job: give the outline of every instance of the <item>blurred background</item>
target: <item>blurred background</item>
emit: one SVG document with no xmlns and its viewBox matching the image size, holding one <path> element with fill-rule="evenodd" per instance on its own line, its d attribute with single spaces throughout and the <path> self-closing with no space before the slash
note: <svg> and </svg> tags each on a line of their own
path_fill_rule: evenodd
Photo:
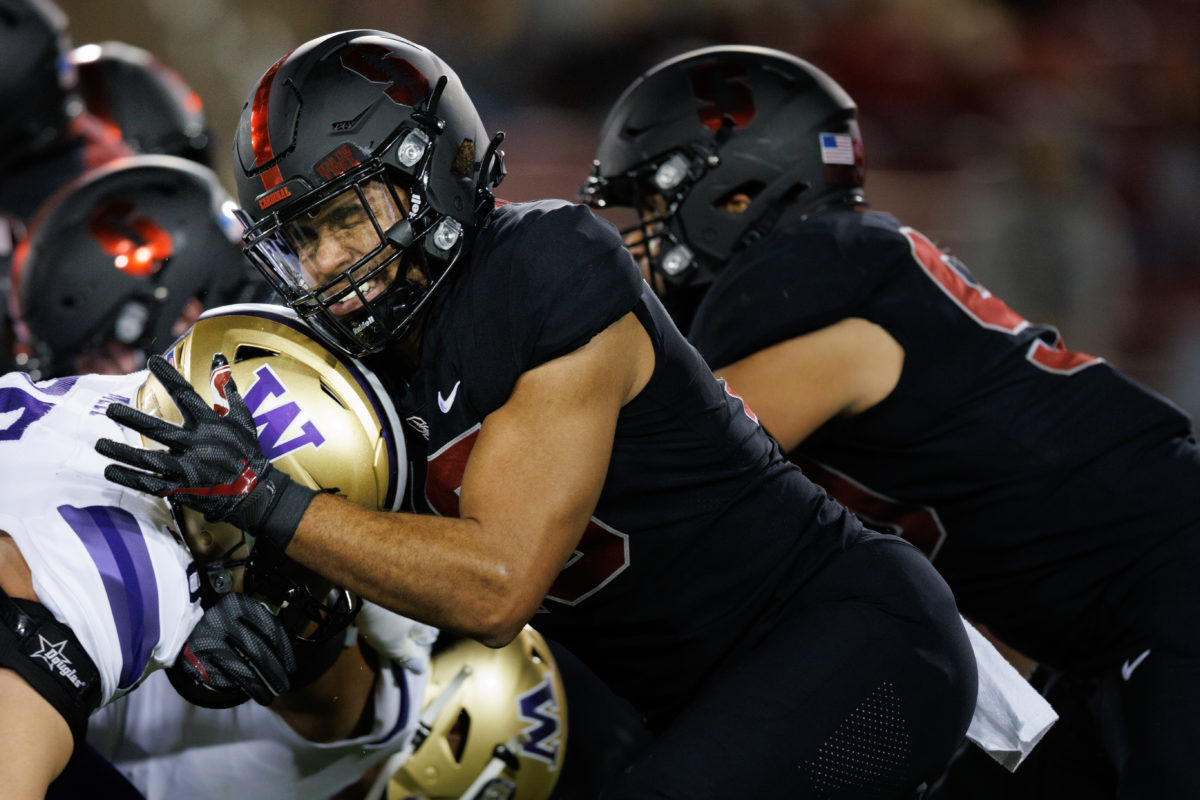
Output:
<svg viewBox="0 0 1200 800">
<path fill-rule="evenodd" d="M 985 285 L 1028 319 L 1056 324 L 1070 348 L 1100 355 L 1200 416 L 1200 92 L 1200 0 L 536 0 L 57 0 L 70 17 L 73 44 L 118 40 L 144 47 L 171 65 L 201 94 L 214 133 L 217 173 L 232 190 L 230 146 L 240 108 L 259 77 L 279 56 L 309 38 L 338 29 L 369 27 L 391 31 L 432 48 L 458 71 L 489 129 L 504 130 L 509 175 L 498 194 L 512 201 L 556 196 L 572 199 L 587 173 L 606 110 L 631 79 L 660 60 L 697 46 L 745 42 L 784 49 L 816 63 L 844 86 L 858 103 L 868 162 L 867 193 L 873 207 L 893 213 L 960 257 Z"/>
</svg>

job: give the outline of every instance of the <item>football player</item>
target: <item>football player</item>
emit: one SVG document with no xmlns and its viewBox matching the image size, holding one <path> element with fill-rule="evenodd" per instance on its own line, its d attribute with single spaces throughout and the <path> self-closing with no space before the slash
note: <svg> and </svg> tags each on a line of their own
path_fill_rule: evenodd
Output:
<svg viewBox="0 0 1200 800">
<path fill-rule="evenodd" d="M 278 702 L 283 716 L 303 734 L 313 715 L 311 694 L 277 697 L 287 689 L 302 690 L 342 657 L 346 629 L 358 608 L 357 598 L 263 551 L 247 561 L 245 537 L 238 530 L 227 535 L 189 511 L 175 517 L 169 502 L 116 488 L 101 477 L 107 461 L 91 449 L 96 436 L 127 435 L 103 414 L 111 402 L 131 402 L 152 413 L 177 414 L 158 382 L 143 372 L 122 376 L 82 376 L 33 383 L 26 373 L 11 373 L 0 379 L 0 665 L 5 757 L 0 764 L 6 797 L 40 797 L 82 738 L 90 712 L 131 691 L 152 671 L 168 666 L 174 685 L 193 699 L 215 707 L 254 698 L 261 703 Z M 222 375 L 239 374 L 253 412 L 242 402 L 238 412 L 261 418 L 263 443 L 272 460 L 307 486 L 328 488 L 373 508 L 394 508 L 407 470 L 394 412 L 371 375 L 353 361 L 334 356 L 283 308 L 251 305 L 246 312 L 216 314 L 199 322 L 172 350 L 172 359 L 218 403 Z M 417 722 L 415 708 L 393 697 L 354 742 L 338 744 L 365 770 L 365 746 L 378 761 L 402 745 Z M 402 670 L 388 679 L 381 670 L 379 693 L 421 693 L 423 683 Z M 341 737 L 328 737 L 330 719 L 312 735 L 322 741 L 343 737 L 360 723 L 361 703 L 346 717 L 350 704 L 341 704 Z M 237 363 L 208 377 L 215 350 L 229 351 Z M 298 782 L 312 762 L 304 762 L 286 776 Z M 370 679 L 358 687 L 358 699 L 373 692 Z"/>
<path fill-rule="evenodd" d="M 17 364 L 37 378 L 90 373 L 119 374 L 143 369 L 147 353 L 163 351 L 195 321 L 204 308 L 245 301 L 270 299 L 271 291 L 242 256 L 240 241 L 242 226 L 234 214 L 234 203 L 209 169 L 177 156 L 142 155 L 119 159 L 80 178 L 58 192 L 39 212 L 13 263 L 11 311 L 18 340 Z"/>
<path fill-rule="evenodd" d="M 28 223 L 42 203 L 56 190 L 84 172 L 132 152 L 123 142 L 119 131 L 86 111 L 77 86 L 77 74 L 69 56 L 71 48 L 66 15 L 50 0 L 0 0 L 0 105 L 7 110 L 0 121 L 0 210 Z"/>
<path fill-rule="evenodd" d="M 24 226 L 16 218 L 0 211 L 0 374 L 10 371 L 16 367 L 14 347 L 14 333 L 11 318 L 7 311 L 11 284 L 11 270 L 12 260 L 24 234 Z"/>
<path fill-rule="evenodd" d="M 76 47 L 67 55 L 77 74 L 79 92 L 89 112 L 119 131 L 124 142 L 136 153 L 172 155 L 190 159 L 206 166 L 211 166 L 212 139 L 201 99 L 180 74 L 144 49 L 123 42 L 106 41 Z"/>
<path fill-rule="evenodd" d="M 401 407 L 416 467 L 411 513 L 376 513 L 301 486 L 270 466 L 242 415 L 212 413 L 185 382 L 170 381 L 172 395 L 194 418 L 182 429 L 118 403 L 107 408 L 113 418 L 170 446 L 169 454 L 102 439 L 97 449 L 123 463 L 106 471 L 113 481 L 157 495 L 169 495 L 215 519 L 231 521 L 299 562 L 398 613 L 500 647 L 530 622 L 571 650 L 646 716 L 657 737 L 630 767 L 613 775 L 608 790 L 621 797 L 906 797 L 941 768 L 965 732 L 975 702 L 976 667 L 951 594 L 923 555 L 898 538 L 871 533 L 788 463 L 748 409 L 716 379 L 666 316 L 613 227 L 567 202 L 496 203 L 491 192 L 504 176 L 500 136 L 489 136 L 456 73 L 431 51 L 379 31 L 344 31 L 309 41 L 277 60 L 251 92 L 238 127 L 235 157 L 239 199 L 249 219 L 247 251 L 298 314 L 346 355 L 367 356 Z M 168 364 L 154 357 L 151 373 L 170 378 Z"/>
<path fill-rule="evenodd" d="M 1121 797 L 1200 797 L 1200 775 L 1189 765 L 1200 705 L 1200 644 L 1194 622 L 1200 603 L 1192 576 L 1200 565 L 1200 457 L 1188 417 L 1176 406 L 1126 377 L 1096 356 L 1068 350 L 1055 328 L 1028 321 L 979 284 L 959 260 L 892 216 L 866 209 L 863 144 L 852 99 L 826 73 L 791 54 L 757 47 L 721 46 L 686 53 L 650 69 L 620 95 L 604 124 L 594 169 L 582 193 L 594 206 L 631 206 L 640 220 L 628 233 L 649 278 L 705 360 L 742 396 L 788 455 L 861 517 L 904 536 L 925 551 L 951 586 L 962 610 L 1020 652 L 1066 672 L 1098 719 L 1085 721 L 1089 738 L 1109 756 L 1109 766 L 1070 771 L 1069 787 L 1110 777 L 1092 796 L 1113 795 L 1117 771 Z"/>
</svg>

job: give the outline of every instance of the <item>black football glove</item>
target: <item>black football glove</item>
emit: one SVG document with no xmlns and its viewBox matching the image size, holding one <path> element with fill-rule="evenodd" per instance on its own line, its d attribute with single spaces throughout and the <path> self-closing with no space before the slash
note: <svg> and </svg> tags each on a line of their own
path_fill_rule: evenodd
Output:
<svg viewBox="0 0 1200 800">
<path fill-rule="evenodd" d="M 280 620 L 265 606 L 241 593 L 231 592 L 206 611 L 188 638 L 175 664 L 168 669 L 168 676 L 179 693 L 192 703 L 213 708 L 224 708 L 239 704 L 249 698 L 265 706 L 290 688 L 297 669 L 297 663 L 290 639 Z"/>
<path fill-rule="evenodd" d="M 291 480 L 285 473 L 272 467 L 262 451 L 256 436 L 256 425 L 231 376 L 223 387 L 229 412 L 222 414 L 208 406 L 183 376 L 162 357 L 154 354 L 147 360 L 150 371 L 163 385 L 182 414 L 183 426 L 178 426 L 124 404 L 110 403 L 106 412 L 110 418 L 170 448 L 165 451 L 138 448 L 109 439 L 100 439 L 95 446 L 100 454 L 124 463 L 106 466 L 105 478 L 128 488 L 168 498 L 203 513 L 209 522 L 228 522 L 257 537 L 266 538 L 283 551 L 316 492 Z M 228 364 L 219 353 L 213 359 L 214 369 Z"/>
</svg>

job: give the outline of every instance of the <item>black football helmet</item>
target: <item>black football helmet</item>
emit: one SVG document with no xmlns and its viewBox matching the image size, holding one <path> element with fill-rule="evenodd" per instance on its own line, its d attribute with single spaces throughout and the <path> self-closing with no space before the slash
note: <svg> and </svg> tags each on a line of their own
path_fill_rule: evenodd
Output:
<svg viewBox="0 0 1200 800">
<path fill-rule="evenodd" d="M 8 311 L 9 299 L 11 266 L 18 245 L 24 236 L 24 228 L 20 221 L 13 216 L 0 212 L 0 374 L 8 372 L 16 367 L 12 321 Z"/>
<path fill-rule="evenodd" d="M 353 357 L 377 351 L 404 336 L 427 301 L 466 251 L 476 227 L 495 204 L 491 191 L 504 177 L 501 133 L 489 139 L 476 110 L 455 72 L 430 50 L 391 34 L 369 30 L 351 30 L 319 37 L 286 54 L 264 74 L 244 105 L 235 140 L 235 169 L 238 193 L 248 227 L 244 238 L 248 255 L 290 306 L 330 342 Z"/>
<path fill-rule="evenodd" d="M 78 111 L 80 104 L 75 91 L 75 75 L 67 56 L 70 49 L 66 14 L 49 0 L 0 0 L 0 110 L 0 178 L 31 154 L 41 151 L 66 137 L 71 116 Z"/>
<path fill-rule="evenodd" d="M 177 324 L 189 304 L 204 307 L 265 297 L 270 292 L 240 253 L 241 224 L 234 214 L 235 205 L 211 171 L 191 161 L 171 156 L 144 155 L 121 158 L 70 183 L 51 198 L 32 222 L 26 241 L 13 263 L 12 291 L 16 333 L 30 352 L 29 370 L 42 378 L 75 373 L 75 357 L 114 341 L 134 349 L 142 363 L 146 353 L 163 351 L 180 334 Z"/>
<path fill-rule="evenodd" d="M 771 227 L 785 202 L 813 211 L 838 203 L 862 203 L 865 162 L 854 102 L 828 75 L 807 62 L 785 52 L 755 46 L 716 46 L 688 52 L 659 64 L 636 79 L 618 99 L 604 122 L 592 174 L 581 190 L 581 200 L 596 207 L 631 206 L 638 214 L 640 234 L 651 273 L 665 288 L 664 301 L 688 287 L 705 286 L 747 239 Z M 723 207 L 738 193 L 752 198 L 744 212 L 734 213 Z"/>
<path fill-rule="evenodd" d="M 108 41 L 79 46 L 70 52 L 69 57 L 77 72 L 79 91 L 88 111 L 118 129 L 126 143 L 137 153 L 176 155 L 210 166 L 210 134 L 201 98 L 176 71 L 145 50 L 123 42 Z"/>
</svg>

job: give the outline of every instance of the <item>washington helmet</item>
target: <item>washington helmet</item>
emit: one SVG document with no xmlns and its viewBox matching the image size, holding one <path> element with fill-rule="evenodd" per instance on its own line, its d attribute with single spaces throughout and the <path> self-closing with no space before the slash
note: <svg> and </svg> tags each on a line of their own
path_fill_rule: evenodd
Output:
<svg viewBox="0 0 1200 800">
<path fill-rule="evenodd" d="M 528 625 L 511 643 L 497 650 L 465 638 L 434 652 L 430 677 L 413 752 L 392 775 L 388 790 L 388 800 L 440 800 L 447 797 L 468 800 L 547 800 L 561 773 L 567 738 L 565 689 L 557 665 L 544 638 Z"/>
<path fill-rule="evenodd" d="M 167 357 L 210 405 L 227 408 L 222 388 L 231 376 L 258 426 L 258 441 L 272 464 L 308 488 L 330 491 L 372 510 L 398 510 L 407 477 L 405 447 L 396 411 L 378 379 L 360 363 L 330 350 L 286 307 L 243 303 L 209 310 L 168 350 Z M 293 640 L 300 668 L 292 683 L 300 686 L 324 672 L 342 648 L 344 631 L 357 614 L 360 599 L 287 558 L 262 546 L 251 549 L 251 538 L 231 524 L 208 522 L 200 513 L 176 504 L 173 508 L 182 534 L 198 565 L 202 606 L 208 607 L 228 591 L 243 591 L 261 599 L 278 612 Z M 177 424 L 183 421 L 174 403 L 157 379 L 150 375 L 134 399 L 139 409 Z M 213 356 L 223 353 L 229 366 L 213 370 Z M 219 698 L 188 697 L 205 705 L 220 705 Z"/>
</svg>

